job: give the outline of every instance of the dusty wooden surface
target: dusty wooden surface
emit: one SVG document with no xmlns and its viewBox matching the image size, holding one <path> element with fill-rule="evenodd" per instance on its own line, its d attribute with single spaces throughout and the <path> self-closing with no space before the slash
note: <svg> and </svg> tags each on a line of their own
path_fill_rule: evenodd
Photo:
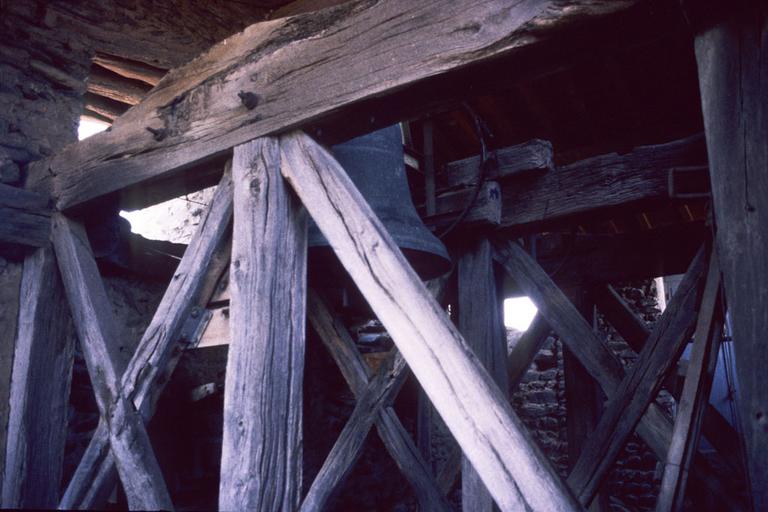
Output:
<svg viewBox="0 0 768 512">
<path fill-rule="evenodd" d="M 49 243 L 51 221 L 48 200 L 46 196 L 15 187 L 0 184 L 0 243 L 11 243 L 39 247 L 43 247 Z"/>
<path fill-rule="evenodd" d="M 768 365 L 768 346 L 765 342 L 765 334 L 768 330 L 768 246 L 768 208 L 765 201 L 768 196 L 768 122 L 768 101 L 768 15 L 762 2 L 743 2 L 728 12 L 731 18 L 719 20 L 718 24 L 696 36 L 695 45 L 711 176 L 717 235 L 717 246 L 723 277 L 725 293 L 732 321 L 736 361 L 741 399 L 741 410 L 753 504 L 756 510 L 768 510 L 768 388 L 765 384 L 765 369 Z"/>
<path fill-rule="evenodd" d="M 58 263 L 75 326 L 89 373 L 100 415 L 108 428 L 110 446 L 130 507 L 140 509 L 169 509 L 173 506 L 141 417 L 120 386 L 120 378 L 125 367 L 126 356 L 122 341 L 122 335 L 115 319 L 84 230 L 81 226 L 60 214 L 55 214 L 52 236 Z"/>
<path fill-rule="evenodd" d="M 306 207 L 341 261 L 389 333 L 427 394 L 502 510 L 515 510 L 526 506 L 534 510 L 571 510 L 579 507 L 548 461 L 534 443 L 498 388 L 473 354 L 439 305 L 429 294 L 388 234 L 337 162 L 322 148 L 304 134 L 297 132 L 281 137 L 282 172 Z"/>
<path fill-rule="evenodd" d="M 0 332 L 0 476 L 4 468 L 9 407 L 9 402 L 14 349 L 20 300 L 20 290 L 23 264 L 2 259 L 0 263 L 0 302 L 3 306 L 0 310 L 0 325 L 6 326 Z M 0 500 L 2 491 L 0 485 Z"/>
<path fill-rule="evenodd" d="M 631 7 L 633 0 L 599 3 L 587 0 L 555 1 L 526 0 L 513 4 L 500 0 L 481 2 L 447 0 L 425 3 L 396 0 L 375 3 L 359 0 L 318 12 L 256 24 L 214 46 L 188 64 L 169 73 L 142 102 L 117 120 L 110 130 L 68 147 L 52 158 L 33 164 L 28 187 L 55 196 L 58 208 L 65 209 L 118 190 L 164 176 L 260 136 L 277 133 L 299 126 L 375 97 L 379 100 L 419 81 L 522 50 L 572 24 Z M 237 93 L 254 93 L 257 105 L 252 109 L 246 108 Z M 358 133 L 376 128 L 366 121 Z M 146 129 L 165 130 L 157 137 Z M 337 81 L 339 72 L 351 79 Z"/>
<path fill-rule="evenodd" d="M 13 362 L 13 371 L 10 395 L 10 414 L 7 434 L 8 444 L 5 459 L 5 471 L 2 483 L 2 508 L 55 508 L 59 497 L 67 432 L 67 417 L 75 340 L 65 296 L 52 246 L 34 251 L 25 260 L 20 292 L 20 304 Z"/>
<path fill-rule="evenodd" d="M 219 505 L 221 510 L 254 510 L 294 512 L 298 507 L 301 495 L 302 471 L 302 389 L 304 366 L 305 337 L 307 219 L 303 207 L 280 175 L 280 156 L 277 138 L 263 138 L 235 148 L 233 162 L 234 204 L 233 239 L 230 278 L 230 321 L 231 341 L 228 354 L 224 395 L 224 417 Z"/>
</svg>

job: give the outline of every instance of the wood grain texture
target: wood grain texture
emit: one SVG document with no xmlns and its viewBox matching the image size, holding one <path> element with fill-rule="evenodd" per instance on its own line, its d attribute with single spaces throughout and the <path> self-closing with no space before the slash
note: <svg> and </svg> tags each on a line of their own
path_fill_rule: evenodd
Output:
<svg viewBox="0 0 768 512">
<path fill-rule="evenodd" d="M 2 508 L 56 508 L 61 481 L 67 430 L 67 417 L 74 350 L 74 334 L 53 250 L 50 245 L 34 252 L 25 259 L 20 294 L 21 303 L 18 317 L 9 403 L 10 411 L 7 437 L 8 441 L 2 483 Z"/>
<path fill-rule="evenodd" d="M 503 306 L 499 300 L 493 266 L 493 250 L 488 239 L 484 239 L 471 246 L 458 260 L 458 324 L 462 335 L 481 363 L 488 371 L 505 396 L 508 390 L 506 366 L 507 357 L 506 332 L 503 324 L 502 311 Z M 462 463 L 462 509 L 480 512 L 493 510 L 493 501 L 484 484 L 468 459 L 463 456 Z"/>
<path fill-rule="evenodd" d="M 228 354 L 224 395 L 224 418 L 219 507 L 223 510 L 295 511 L 299 505 L 302 477 L 302 390 L 305 344 L 307 217 L 303 208 L 280 175 L 280 157 L 277 138 L 262 138 L 236 148 L 233 157 L 234 213 L 232 258 L 230 276 L 230 320 L 231 342 Z"/>
<path fill-rule="evenodd" d="M 500 226 L 523 231 L 540 230 L 569 218 L 587 218 L 636 205 L 668 200 L 668 169 L 674 167 L 706 163 L 704 138 L 699 135 L 665 144 L 639 147 L 624 155 L 606 154 L 569 164 L 535 178 L 523 180 L 512 180 L 502 185 L 504 204 Z"/>
<path fill-rule="evenodd" d="M 446 76 L 469 65 L 520 52 L 553 34 L 589 19 L 627 9 L 637 0 L 596 3 L 590 0 L 551 1 L 525 0 L 511 4 L 502 0 L 442 0 L 426 3 L 395 0 L 384 2 L 358 0 L 321 11 L 252 25 L 214 46 L 188 64 L 169 73 L 141 103 L 114 122 L 113 129 L 72 145 L 52 158 L 32 165 L 28 187 L 56 196 L 59 209 L 66 209 L 124 188 L 164 176 L 260 136 L 282 132 L 354 107 L 364 100 L 386 98 L 430 77 Z M 252 92 L 258 96 L 258 105 L 251 111 L 241 103 L 238 92 Z M 156 141 L 146 128 L 164 129 L 166 137 Z M 357 128 L 358 135 L 373 128 L 368 122 Z M 348 79 L 340 81 L 335 78 L 341 71 Z"/>
<path fill-rule="evenodd" d="M 526 506 L 534 510 L 571 510 L 580 508 L 495 385 L 437 302 L 432 298 L 375 215 L 339 165 L 329 153 L 304 134 L 297 132 L 280 138 L 283 174 L 301 199 L 345 268 L 392 337 L 406 361 L 502 510 L 517 510 Z"/>
<path fill-rule="evenodd" d="M 637 360 L 625 377 L 594 428 L 568 478 L 568 482 L 584 506 L 591 502 L 603 481 L 650 402 L 656 397 L 664 378 L 679 356 L 693 331 L 699 295 L 706 266 L 706 260 L 703 247 L 695 258 L 668 307 L 656 324 Z"/>
<path fill-rule="evenodd" d="M 433 511 L 446 511 L 450 509 L 431 475 L 430 467 L 420 454 L 409 433 L 403 425 L 392 407 L 385 407 L 379 411 L 376 423 L 377 430 L 387 450 L 393 458 L 403 474 L 411 484 L 422 509 Z M 356 398 L 360 396 L 367 387 L 371 377 L 370 367 L 364 361 L 351 336 L 340 318 L 331 311 L 326 301 L 311 289 L 308 294 L 308 320 L 333 358 Z"/>
<path fill-rule="evenodd" d="M 719 20 L 718 24 L 696 36 L 695 47 L 709 160 L 717 235 L 717 249 L 723 274 L 725 293 L 732 321 L 736 361 L 741 398 L 740 403 L 754 510 L 768 509 L 768 402 L 768 388 L 765 384 L 765 369 L 768 365 L 768 346 L 765 342 L 768 323 L 768 238 L 764 235 L 768 229 L 768 175 L 765 171 L 768 166 L 768 104 L 765 100 L 768 95 L 768 14 L 762 2 L 743 2 L 726 10 L 732 18 Z"/>
<path fill-rule="evenodd" d="M 127 354 L 122 345 L 122 339 L 83 227 L 59 213 L 53 216 L 53 229 L 52 236 L 58 263 L 75 326 L 91 380 L 97 405 L 109 433 L 110 448 L 130 506 L 135 509 L 172 509 L 172 504 L 164 480 L 139 413 L 120 388 L 120 377 L 125 367 Z"/>
<path fill-rule="evenodd" d="M 49 199 L 43 195 L 35 193 L 0 183 L 0 243 L 10 243 L 36 247 L 43 247 L 49 244 L 51 220 L 50 216 Z"/>
<path fill-rule="evenodd" d="M 685 382 L 675 420 L 672 441 L 664 465 L 664 471 L 656 506 L 657 512 L 679 511 L 683 509 L 687 481 L 690 466 L 698 449 L 698 442 L 702 418 L 708 402 L 722 333 L 722 321 L 719 317 L 721 278 L 717 255 L 713 254 L 710 259 L 709 267 L 695 330 L 694 341 Z"/>
<path fill-rule="evenodd" d="M 206 303 L 222 270 L 217 256 L 226 241 L 232 215 L 233 185 L 230 171 L 226 170 L 209 206 L 181 260 L 149 325 L 146 329 L 121 379 L 121 392 L 131 400 L 146 423 L 153 416 L 154 406 L 178 361 L 183 347 L 178 343 L 183 325 L 194 308 Z M 90 508 L 104 506 L 98 500 L 110 492 L 114 481 L 113 459 L 108 447 L 109 436 L 106 425 L 101 421 L 59 504 L 61 508 Z"/>
<path fill-rule="evenodd" d="M 536 355 L 540 350 L 551 333 L 551 329 L 544 319 L 543 316 L 537 313 L 528 328 L 518 340 L 510 352 L 507 361 L 507 371 L 509 388 L 509 392 L 512 393 L 516 391 L 524 375 L 533 362 Z"/>
<path fill-rule="evenodd" d="M 91 67 L 86 86 L 86 90 L 91 93 L 130 105 L 134 105 L 140 102 L 152 87 L 140 81 L 124 77 L 108 69 L 96 65 Z"/>
<path fill-rule="evenodd" d="M 11 377 L 13 370 L 13 359 L 20 303 L 20 292 L 23 269 L 23 262 L 6 262 L 0 270 L 0 302 L 3 306 L 0 310 L 0 323 L 3 327 L 0 331 L 0 480 L 3 475 L 6 456 L 8 425 L 9 418 Z M 2 484 L 0 484 L 0 502 L 2 499 Z"/>
<path fill-rule="evenodd" d="M 371 427 L 382 409 L 391 404 L 408 376 L 407 366 L 397 350 L 393 348 L 394 352 L 381 365 L 377 373 L 370 381 L 366 389 L 358 396 L 356 406 L 312 484 L 301 506 L 301 512 L 320 512 L 324 510 L 328 500 L 344 479 L 358 458 Z"/>
</svg>

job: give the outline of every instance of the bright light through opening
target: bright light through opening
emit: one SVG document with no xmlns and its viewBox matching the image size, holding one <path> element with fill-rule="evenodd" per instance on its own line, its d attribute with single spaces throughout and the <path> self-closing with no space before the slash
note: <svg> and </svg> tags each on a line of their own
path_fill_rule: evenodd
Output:
<svg viewBox="0 0 768 512">
<path fill-rule="evenodd" d="M 513 298 L 505 299 L 504 304 L 504 322 L 506 327 L 515 329 L 519 331 L 523 331 L 527 330 L 537 312 L 537 308 L 528 297 Z"/>
<path fill-rule="evenodd" d="M 81 118 L 78 128 L 78 137 L 80 141 L 102 131 L 106 130 L 110 125 L 107 123 L 93 120 L 85 118 Z"/>
</svg>

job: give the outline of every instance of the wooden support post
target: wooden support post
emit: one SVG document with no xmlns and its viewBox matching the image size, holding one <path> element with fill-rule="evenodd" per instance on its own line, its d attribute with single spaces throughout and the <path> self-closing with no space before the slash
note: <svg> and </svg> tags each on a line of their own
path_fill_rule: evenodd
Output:
<svg viewBox="0 0 768 512">
<path fill-rule="evenodd" d="M 717 232 L 717 249 L 723 274 L 725 294 L 732 323 L 748 469 L 754 510 L 768 510 L 768 389 L 765 383 L 765 369 L 768 365 L 768 345 L 765 341 L 768 323 L 768 239 L 765 235 L 768 230 L 768 143 L 768 35 L 768 13 L 763 2 L 722 2 L 721 11 L 728 15 L 696 36 L 695 44 Z"/>
<path fill-rule="evenodd" d="M 359 395 L 355 408 L 311 486 L 301 507 L 301 512 L 319 512 L 324 510 L 328 499 L 344 479 L 358 458 L 369 431 L 381 410 L 391 404 L 408 376 L 407 366 L 397 350 L 397 348 L 380 367 L 376 375 L 370 382 L 366 390 Z"/>
<path fill-rule="evenodd" d="M 231 173 L 227 168 L 215 192 L 210 205 L 175 272 L 157 309 L 121 379 L 121 389 L 141 414 L 145 424 L 152 417 L 155 404 L 181 355 L 180 336 L 184 323 L 197 307 L 198 314 L 208 300 L 222 269 L 214 264 L 226 241 L 232 215 L 232 182 Z M 107 495 L 111 492 L 115 481 L 114 460 L 108 448 L 109 436 L 106 424 L 100 422 L 59 504 L 62 509 L 103 507 Z"/>
<path fill-rule="evenodd" d="M 499 302 L 493 266 L 493 252 L 490 242 L 484 239 L 476 243 L 458 260 L 458 291 L 459 327 L 465 339 L 481 363 L 486 368 L 506 398 L 508 390 L 506 364 L 507 358 L 506 335 L 502 315 L 502 306 Z M 467 457 L 462 458 L 462 509 L 480 512 L 493 510 L 493 500 Z"/>
<path fill-rule="evenodd" d="M 508 385 L 510 394 L 515 392 L 522 378 L 534 360 L 535 356 L 539 352 L 552 331 L 543 316 L 537 313 L 529 327 L 523 334 L 512 349 L 508 357 L 507 364 Z"/>
<path fill-rule="evenodd" d="M 382 225 L 341 167 L 328 152 L 303 133 L 295 132 L 281 138 L 282 172 L 305 205 L 336 254 L 390 334 L 406 361 L 502 510 L 517 510 L 527 507 L 534 510 L 572 510 L 580 507 L 550 464 L 538 448 L 499 390 L 474 356 L 437 302 L 432 298 Z"/>
<path fill-rule="evenodd" d="M 449 507 L 437 487 L 426 461 L 420 456 L 419 451 L 392 407 L 385 407 L 379 411 L 376 424 L 379 435 L 388 451 L 412 486 L 422 510 L 447 511 Z M 370 378 L 370 367 L 366 364 L 347 330 L 340 319 L 331 312 L 326 302 L 316 293 L 310 290 L 308 294 L 308 319 L 326 348 L 332 356 L 353 393 L 358 400 L 368 387 Z"/>
<path fill-rule="evenodd" d="M 584 454 L 584 449 L 588 439 L 598 423 L 602 409 L 602 403 L 601 390 L 594 379 L 567 347 L 563 347 L 563 355 L 566 408 L 566 418 L 569 468 L 573 468 L 580 455 Z M 594 305 L 584 293 L 579 293 L 576 299 L 577 307 L 588 323 L 594 328 Z M 582 501 L 583 505 L 593 512 L 608 511 L 607 495 L 601 494 L 598 499 L 590 503 Z"/>
<path fill-rule="evenodd" d="M 711 259 L 694 338 L 694 343 L 685 382 L 674 425 L 672 442 L 664 466 L 664 472 L 656 508 L 657 512 L 682 511 L 690 464 L 698 448 L 701 421 L 709 399 L 722 331 L 722 322 L 719 318 L 720 274 L 717 255 L 713 254 Z"/>
<path fill-rule="evenodd" d="M 125 360 L 115 319 L 84 230 L 82 226 L 57 213 L 54 218 L 52 237 L 62 278 L 82 350 L 90 375 L 99 412 L 108 429 L 110 446 L 131 509 L 171 509 L 172 505 L 164 480 L 139 413 L 121 389 L 120 380 Z"/>
<path fill-rule="evenodd" d="M 262 138 L 235 148 L 233 160 L 234 214 L 232 257 L 230 276 L 230 320 L 231 342 L 228 355 L 224 396 L 224 421 L 219 506 L 223 510 L 294 511 L 299 507 L 302 479 L 302 387 L 304 366 L 307 229 L 307 219 L 303 208 L 280 175 L 280 158 L 277 139 Z"/>
<path fill-rule="evenodd" d="M 656 396 L 665 375 L 674 364 L 693 331 L 697 302 L 706 264 L 703 248 L 692 263 L 675 296 L 656 325 L 638 359 L 617 390 L 593 430 L 569 476 L 568 482 L 583 504 L 590 504 L 608 472 L 649 404 Z"/>
<path fill-rule="evenodd" d="M 74 348 L 74 333 L 71 328 L 67 305 L 53 250 L 50 245 L 37 250 L 25 258 L 20 293 L 20 304 L 13 361 L 12 382 L 10 392 L 10 411 L 5 469 L 2 481 L 2 508 L 55 508 L 58 502 L 67 429 L 67 417 Z"/>
</svg>

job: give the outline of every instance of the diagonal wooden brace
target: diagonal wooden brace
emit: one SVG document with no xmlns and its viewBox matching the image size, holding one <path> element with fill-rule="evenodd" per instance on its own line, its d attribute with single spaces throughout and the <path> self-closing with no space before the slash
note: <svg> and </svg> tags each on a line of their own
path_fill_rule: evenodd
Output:
<svg viewBox="0 0 768 512">
<path fill-rule="evenodd" d="M 408 432 L 402 424 L 393 408 L 388 406 L 380 409 L 376 421 L 377 430 L 386 448 L 412 486 L 423 510 L 449 510 L 449 507 L 431 474 L 429 468 Z M 330 309 L 326 301 L 315 290 L 309 290 L 308 295 L 308 319 L 323 343 L 336 362 L 343 376 L 356 398 L 360 398 L 369 385 L 370 377 L 370 369 L 361 356 L 355 344 L 343 323 Z"/>
<path fill-rule="evenodd" d="M 504 397 L 439 305 L 429 294 L 388 233 L 342 168 L 328 152 L 303 133 L 295 132 L 281 137 L 281 171 L 302 201 L 346 269 L 392 338 L 416 377 L 502 510 L 532 509 L 553 511 L 578 510 L 580 506 L 531 437 Z"/>
<path fill-rule="evenodd" d="M 205 302 L 212 292 L 211 282 L 215 282 L 222 270 L 217 251 L 224 245 L 232 214 L 232 186 L 231 173 L 227 170 L 219 184 L 208 209 L 177 268 L 175 273 L 121 380 L 121 392 L 131 400 L 146 422 L 152 417 L 154 404 L 171 374 L 181 353 L 177 344 L 183 324 L 193 308 Z M 111 492 L 114 482 L 114 460 L 109 449 L 109 436 L 107 426 L 101 421 L 59 505 L 62 509 L 100 507 L 105 496 Z"/>
<path fill-rule="evenodd" d="M 329 498 L 351 469 L 359 456 L 369 431 L 381 411 L 392 403 L 408 375 L 407 366 L 397 350 L 393 349 L 363 393 L 359 394 L 355 408 L 311 486 L 301 507 L 301 512 L 319 512 L 323 510 Z"/>
<path fill-rule="evenodd" d="M 116 324 L 86 235 L 82 226 L 60 214 L 54 214 L 52 237 L 66 293 L 92 384 L 103 425 L 107 428 L 110 447 L 131 509 L 172 509 L 172 503 L 140 415 L 120 385 L 120 367 L 115 353 L 108 348 L 120 339 L 115 332 Z"/>
</svg>

